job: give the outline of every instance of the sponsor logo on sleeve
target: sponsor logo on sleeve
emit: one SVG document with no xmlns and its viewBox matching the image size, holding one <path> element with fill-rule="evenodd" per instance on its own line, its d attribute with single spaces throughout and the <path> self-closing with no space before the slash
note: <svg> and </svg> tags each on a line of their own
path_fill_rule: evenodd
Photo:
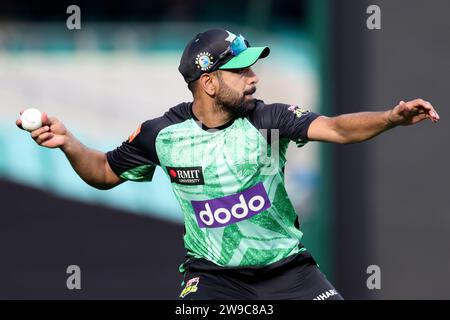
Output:
<svg viewBox="0 0 450 320">
<path fill-rule="evenodd" d="M 198 224 L 200 228 L 214 228 L 223 227 L 244 220 L 248 219 L 270 208 L 271 204 L 266 191 L 262 183 L 258 183 L 258 184 L 244 191 L 231 195 L 219 198 L 202 201 L 191 201 L 196 217 Z"/>
<path fill-rule="evenodd" d="M 170 178 L 171 182 L 183 185 L 204 185 L 204 179 L 201 166 L 196 167 L 166 167 Z"/>
<path fill-rule="evenodd" d="M 306 110 L 297 106 L 292 105 L 288 107 L 288 110 L 292 112 L 296 115 L 297 118 L 299 118 L 304 114 L 308 113 L 309 111 L 310 110 Z"/>
</svg>

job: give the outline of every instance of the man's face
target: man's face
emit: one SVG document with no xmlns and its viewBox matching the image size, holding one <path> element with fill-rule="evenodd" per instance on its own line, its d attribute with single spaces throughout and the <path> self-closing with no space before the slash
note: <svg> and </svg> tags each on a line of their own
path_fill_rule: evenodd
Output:
<svg viewBox="0 0 450 320">
<path fill-rule="evenodd" d="M 259 81 L 256 75 L 250 67 L 249 68 L 226 70 L 222 70 L 218 71 L 219 90 L 215 98 L 216 105 L 234 116 L 240 116 L 251 110 L 255 107 L 255 99 L 252 97 L 256 90 L 256 83 Z"/>
</svg>

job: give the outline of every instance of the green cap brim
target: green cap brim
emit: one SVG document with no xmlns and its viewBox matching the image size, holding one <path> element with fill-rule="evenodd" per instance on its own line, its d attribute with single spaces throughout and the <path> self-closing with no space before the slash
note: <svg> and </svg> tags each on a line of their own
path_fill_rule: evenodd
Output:
<svg viewBox="0 0 450 320">
<path fill-rule="evenodd" d="M 255 63 L 258 59 L 267 57 L 271 50 L 267 47 L 249 47 L 238 55 L 219 68 L 220 69 L 236 69 L 245 68 L 249 67 Z"/>
</svg>

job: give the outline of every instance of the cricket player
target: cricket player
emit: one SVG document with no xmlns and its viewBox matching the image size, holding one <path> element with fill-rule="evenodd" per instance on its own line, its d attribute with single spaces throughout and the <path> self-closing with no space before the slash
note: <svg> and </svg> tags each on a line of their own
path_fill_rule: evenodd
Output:
<svg viewBox="0 0 450 320">
<path fill-rule="evenodd" d="M 284 183 L 285 156 L 289 142 L 294 141 L 299 147 L 310 141 L 323 141 L 341 144 L 362 142 L 397 126 L 413 125 L 426 119 L 437 122 L 439 117 L 431 104 L 421 99 L 400 103 L 391 109 L 380 112 L 362 112 L 329 117 L 289 104 L 266 104 L 253 96 L 259 79 L 250 66 L 268 56 L 271 50 L 267 47 L 252 47 L 243 36 L 218 28 L 197 34 L 186 46 L 180 61 L 179 70 L 193 95 L 193 102 L 179 103 L 160 117 L 143 122 L 127 140 L 114 150 L 105 153 L 85 147 L 57 118 L 43 114 L 43 126 L 30 134 L 39 145 L 49 148 L 61 148 L 77 173 L 88 184 L 99 189 L 110 189 L 125 181 L 151 181 L 156 167 L 160 166 L 170 180 L 174 193 L 184 213 L 186 260 L 180 267 L 184 280 L 178 299 L 342 299 L 341 295 L 327 280 L 314 259 L 301 242 L 302 237 L 297 214 L 287 194 Z M 21 128 L 21 121 L 15 123 Z"/>
</svg>

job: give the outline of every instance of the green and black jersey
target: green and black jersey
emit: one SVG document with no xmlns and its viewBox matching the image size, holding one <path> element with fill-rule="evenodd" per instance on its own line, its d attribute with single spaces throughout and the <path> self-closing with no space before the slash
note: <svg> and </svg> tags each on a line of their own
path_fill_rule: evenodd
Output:
<svg viewBox="0 0 450 320">
<path fill-rule="evenodd" d="M 160 166 L 170 179 L 175 195 L 183 211 L 185 224 L 184 244 L 188 255 L 197 258 L 203 258 L 220 266 L 234 267 L 239 266 L 261 266 L 270 264 L 304 250 L 299 244 L 302 236 L 299 226 L 297 215 L 285 189 L 284 177 L 285 156 L 289 141 L 294 141 L 300 147 L 308 141 L 307 132 L 310 123 L 320 115 L 294 106 L 283 104 L 266 104 L 258 99 L 254 109 L 244 116 L 237 118 L 218 128 L 210 129 L 203 126 L 195 117 L 192 111 L 192 103 L 182 103 L 172 108 L 161 117 L 146 121 L 118 148 L 107 153 L 107 159 L 113 171 L 124 180 L 139 181 L 151 181 L 156 166 Z"/>
</svg>

